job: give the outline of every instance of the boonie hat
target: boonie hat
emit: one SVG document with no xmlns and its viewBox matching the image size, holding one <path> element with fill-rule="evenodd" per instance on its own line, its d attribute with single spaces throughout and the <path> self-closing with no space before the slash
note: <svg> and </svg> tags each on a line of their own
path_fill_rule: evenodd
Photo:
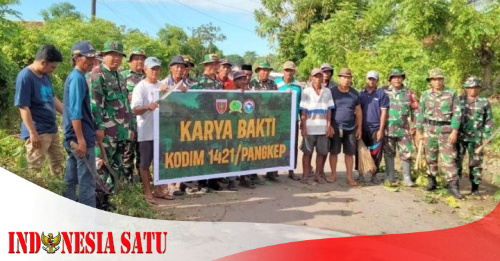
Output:
<svg viewBox="0 0 500 261">
<path fill-rule="evenodd" d="M 389 82 L 393 76 L 399 76 L 403 77 L 404 80 L 406 78 L 405 75 L 405 74 L 401 69 L 397 68 L 394 68 L 390 70 L 389 75 Z"/>
<path fill-rule="evenodd" d="M 266 69 L 273 70 L 273 68 L 271 67 L 269 62 L 267 61 L 260 61 L 258 64 L 258 65 L 255 70 L 255 72 L 257 72 L 261 69 Z"/>
<path fill-rule="evenodd" d="M 352 74 L 350 69 L 348 68 L 341 68 L 338 74 L 338 76 L 345 76 L 352 77 Z"/>
<path fill-rule="evenodd" d="M 432 79 L 444 79 L 444 76 L 442 70 L 439 68 L 434 68 L 429 71 L 429 77 L 426 78 L 428 82 L 429 81 Z"/>
<path fill-rule="evenodd" d="M 470 77 L 466 79 L 463 85 L 464 88 L 472 88 L 478 86 L 478 87 L 482 87 L 481 82 L 479 78 L 475 76 L 470 76 Z"/>
<path fill-rule="evenodd" d="M 205 64 L 219 62 L 219 58 L 217 54 L 208 54 L 204 56 L 204 60 L 199 64 Z"/>
</svg>

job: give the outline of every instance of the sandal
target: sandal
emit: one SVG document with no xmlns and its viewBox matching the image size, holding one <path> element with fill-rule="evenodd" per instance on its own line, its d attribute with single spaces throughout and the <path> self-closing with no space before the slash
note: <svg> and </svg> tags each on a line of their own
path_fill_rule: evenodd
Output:
<svg viewBox="0 0 500 261">
<path fill-rule="evenodd" d="M 154 196 L 154 198 L 162 199 L 167 200 L 172 200 L 176 199 L 172 196 L 168 194 L 165 194 L 161 196 Z"/>
<path fill-rule="evenodd" d="M 152 198 L 146 198 L 145 196 L 145 201 L 150 204 L 155 205 L 157 205 L 158 204 L 156 200 Z"/>
</svg>

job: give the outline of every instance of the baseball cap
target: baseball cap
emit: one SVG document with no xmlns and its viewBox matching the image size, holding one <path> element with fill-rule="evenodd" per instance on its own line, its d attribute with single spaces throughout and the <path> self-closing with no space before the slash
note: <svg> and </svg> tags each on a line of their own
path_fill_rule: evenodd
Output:
<svg viewBox="0 0 500 261">
<path fill-rule="evenodd" d="M 177 56 L 172 57 L 171 62 L 170 60 L 169 66 L 175 65 L 176 64 L 180 64 L 186 66 L 186 63 L 183 57 L 179 55 Z"/>
<path fill-rule="evenodd" d="M 232 64 L 226 59 L 221 59 L 220 61 L 219 59 L 220 65 L 227 65 L 232 66 Z"/>
<path fill-rule="evenodd" d="M 321 74 L 322 76 L 322 70 L 319 68 L 313 68 L 310 75 L 313 76 L 318 75 L 316 74 Z"/>
<path fill-rule="evenodd" d="M 95 57 L 97 54 L 97 52 L 89 41 L 79 41 L 74 44 L 71 49 L 71 55 L 79 55 L 89 57 Z"/>
<path fill-rule="evenodd" d="M 379 75 L 377 71 L 372 70 L 368 72 L 366 76 L 366 79 L 373 78 L 377 80 L 379 79 Z"/>
<path fill-rule="evenodd" d="M 233 80 L 235 80 L 243 77 L 247 77 L 244 71 L 240 70 L 233 73 Z"/>
<path fill-rule="evenodd" d="M 332 66 L 328 63 L 323 63 L 320 68 L 322 72 L 323 71 L 332 71 L 334 70 Z"/>
<path fill-rule="evenodd" d="M 161 63 L 159 59 L 155 57 L 148 57 L 147 59 L 146 57 L 145 63 L 144 61 L 145 66 L 151 69 L 152 68 L 159 66 L 161 66 Z"/>
</svg>

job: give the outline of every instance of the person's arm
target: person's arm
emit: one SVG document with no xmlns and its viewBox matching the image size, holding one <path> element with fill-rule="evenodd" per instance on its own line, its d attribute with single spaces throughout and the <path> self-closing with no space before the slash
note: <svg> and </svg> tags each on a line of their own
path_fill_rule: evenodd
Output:
<svg viewBox="0 0 500 261">
<path fill-rule="evenodd" d="M 380 126 L 376 136 L 377 140 L 377 141 L 381 141 L 383 139 L 385 132 L 385 128 L 387 120 L 390 103 L 388 96 L 385 93 L 385 91 L 382 91 L 382 95 L 380 101 L 380 114 L 381 112 L 380 121 Z"/>
<path fill-rule="evenodd" d="M 491 136 L 493 128 L 494 128 L 494 120 L 491 106 L 488 100 L 486 98 L 486 103 L 487 103 L 484 109 L 485 110 L 484 119 L 484 139 L 488 139 Z"/>
<path fill-rule="evenodd" d="M 362 110 L 360 104 L 356 105 L 355 109 L 356 127 L 356 137 L 358 140 L 361 139 L 362 129 Z"/>
<path fill-rule="evenodd" d="M 68 100 L 66 101 L 68 109 L 69 117 L 71 121 L 77 140 L 78 146 L 76 150 L 76 154 L 80 157 L 85 157 L 86 153 L 87 145 L 83 133 L 82 127 L 82 123 L 83 113 L 82 113 L 86 87 L 86 83 L 84 79 L 76 79 L 74 78 L 69 80 L 67 88 L 68 88 Z"/>
<path fill-rule="evenodd" d="M 457 93 L 453 93 L 452 107 L 453 113 L 451 121 L 452 132 L 451 132 L 449 137 L 448 138 L 448 143 L 453 144 L 455 144 L 457 140 L 458 136 L 458 131 L 460 127 L 461 122 L 462 110 L 462 106 L 456 94 Z"/>
<path fill-rule="evenodd" d="M 63 112 L 63 103 L 55 96 L 54 95 L 53 99 L 56 111 L 60 113 L 62 116 Z"/>
<path fill-rule="evenodd" d="M 416 119 L 415 123 L 416 133 L 415 142 L 418 143 L 423 138 L 422 131 L 423 133 L 424 114 L 426 109 L 425 106 L 425 101 L 427 93 L 428 92 L 424 92 L 421 97 L 420 100 L 420 106 L 418 106 L 418 108 L 416 112 Z"/>
<path fill-rule="evenodd" d="M 301 110 L 301 117 L 300 115 L 301 121 L 300 125 L 301 131 L 301 135 L 304 137 L 308 136 L 307 135 L 307 125 L 306 127 L 307 111 L 305 110 Z"/>
<path fill-rule="evenodd" d="M 19 107 L 22 120 L 29 133 L 29 138 L 34 148 L 39 148 L 41 147 L 41 143 L 38 134 L 34 125 L 30 109 L 28 106 L 21 106 Z"/>
<path fill-rule="evenodd" d="M 103 88 L 101 81 L 101 75 L 99 74 L 94 75 L 91 73 L 88 79 L 88 85 L 90 89 L 91 112 L 92 112 L 94 122 L 96 126 L 96 142 L 100 143 L 103 139 L 106 127 L 105 128 L 104 122 L 107 121 L 107 117 L 105 108 L 105 100 Z"/>
<path fill-rule="evenodd" d="M 143 104 L 147 102 L 142 95 L 142 91 L 144 84 L 143 86 L 140 82 L 134 89 L 132 93 L 132 99 L 131 103 L 132 111 L 134 115 L 142 115 L 147 112 L 155 110 L 158 106 L 157 102 L 152 102 L 145 105 Z"/>
</svg>

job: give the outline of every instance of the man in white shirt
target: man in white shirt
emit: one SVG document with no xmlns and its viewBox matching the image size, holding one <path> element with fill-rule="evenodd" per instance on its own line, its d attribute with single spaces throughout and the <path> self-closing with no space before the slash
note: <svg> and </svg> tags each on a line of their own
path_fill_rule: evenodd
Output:
<svg viewBox="0 0 500 261">
<path fill-rule="evenodd" d="M 170 200 L 175 199 L 163 191 L 162 186 L 154 186 L 154 196 L 150 188 L 150 172 L 149 170 L 153 160 L 154 152 L 153 154 L 154 134 L 152 131 L 154 124 L 154 112 L 159 106 L 157 102 L 159 95 L 159 91 L 163 91 L 167 88 L 159 80 L 161 69 L 161 62 L 155 57 L 148 57 L 145 61 L 145 70 L 146 78 L 139 82 L 133 90 L 131 106 L 133 112 L 137 118 L 137 128 L 140 156 L 140 174 L 144 188 L 144 196 L 146 201 L 151 204 L 158 204 L 154 198 L 158 198 Z"/>
</svg>

